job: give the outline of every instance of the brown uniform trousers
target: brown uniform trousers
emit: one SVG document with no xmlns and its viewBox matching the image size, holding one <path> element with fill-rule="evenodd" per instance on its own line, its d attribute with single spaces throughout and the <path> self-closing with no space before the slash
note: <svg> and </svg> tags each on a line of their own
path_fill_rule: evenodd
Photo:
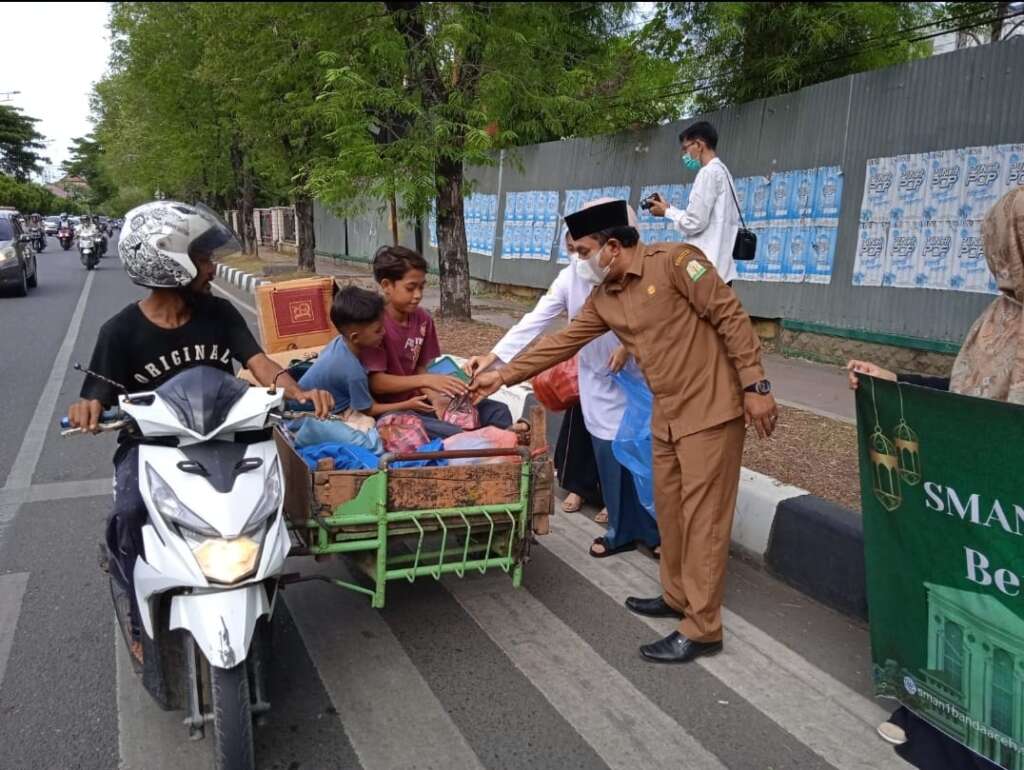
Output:
<svg viewBox="0 0 1024 770">
<path fill-rule="evenodd" d="M 660 576 L 665 602 L 684 614 L 679 632 L 694 641 L 709 642 L 722 640 L 721 608 L 745 434 L 744 418 L 737 419 L 673 441 L 653 437 L 653 461 L 655 505 L 661 542 Z"/>
<path fill-rule="evenodd" d="M 654 396 L 652 422 L 655 505 L 662 544 L 661 579 L 666 603 L 685 614 L 679 631 L 697 642 L 721 640 L 721 606 L 745 431 L 743 419 L 743 388 L 763 378 L 758 338 L 739 300 L 698 249 L 684 244 L 638 244 L 621 279 L 600 285 L 570 325 L 517 356 L 500 374 L 505 384 L 515 384 L 571 356 L 586 343 L 611 329 L 639 364 Z"/>
</svg>

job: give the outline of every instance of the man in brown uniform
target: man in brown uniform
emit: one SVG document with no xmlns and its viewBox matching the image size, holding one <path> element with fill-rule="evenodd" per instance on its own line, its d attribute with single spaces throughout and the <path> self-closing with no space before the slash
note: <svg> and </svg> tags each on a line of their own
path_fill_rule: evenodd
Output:
<svg viewBox="0 0 1024 770">
<path fill-rule="evenodd" d="M 643 657 L 660 662 L 683 662 L 722 650 L 721 606 L 746 425 L 753 424 L 762 437 L 772 434 L 778 411 L 762 369 L 759 340 L 739 300 L 699 250 L 684 244 L 641 244 L 636 230 L 628 226 L 626 203 L 620 199 L 568 215 L 565 220 L 578 251 L 580 273 L 597 287 L 584 307 L 568 327 L 520 354 L 505 368 L 478 376 L 471 387 L 482 398 L 504 385 L 516 384 L 570 357 L 586 343 L 611 329 L 639 363 L 654 395 L 652 423 L 655 505 L 662 544 L 660 571 L 663 595 L 652 599 L 628 598 L 627 607 L 642 615 L 682 617 L 678 631 L 657 642 L 640 647 Z"/>
</svg>

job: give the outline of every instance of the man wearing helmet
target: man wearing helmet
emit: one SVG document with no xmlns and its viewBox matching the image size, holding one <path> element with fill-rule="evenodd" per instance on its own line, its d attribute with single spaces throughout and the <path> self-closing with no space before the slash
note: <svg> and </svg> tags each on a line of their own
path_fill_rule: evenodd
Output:
<svg viewBox="0 0 1024 770">
<path fill-rule="evenodd" d="M 229 301 L 211 295 L 211 282 L 215 274 L 214 259 L 240 249 L 229 227 L 206 206 L 158 200 L 129 211 L 118 242 L 118 253 L 132 282 L 151 290 L 145 299 L 130 304 L 102 325 L 88 369 L 103 378 L 87 375 L 78 401 L 67 410 L 71 426 L 95 431 L 104 408 L 116 405 L 119 392 L 151 391 L 184 369 L 196 365 L 212 366 L 232 373 L 234 360 L 247 368 L 265 386 L 277 381 L 287 398 L 310 404 L 318 417 L 327 417 L 335 403 L 327 390 L 304 390 L 262 351 L 238 310 Z M 115 505 L 107 527 L 106 547 L 112 572 L 130 591 L 136 556 L 142 552 L 141 531 L 147 512 L 138 490 L 136 446 L 123 434 L 114 458 L 116 481 Z"/>
</svg>

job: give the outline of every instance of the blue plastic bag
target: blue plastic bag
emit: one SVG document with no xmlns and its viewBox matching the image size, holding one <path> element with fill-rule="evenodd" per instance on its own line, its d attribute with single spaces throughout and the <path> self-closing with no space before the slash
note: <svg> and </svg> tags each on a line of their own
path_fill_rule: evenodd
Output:
<svg viewBox="0 0 1024 770">
<path fill-rule="evenodd" d="M 383 453 L 383 445 L 376 429 L 371 429 L 366 432 L 358 430 L 343 422 L 310 419 L 296 420 L 302 424 L 294 432 L 296 448 L 309 447 L 327 443 L 352 445 L 362 447 L 378 454 Z"/>
<path fill-rule="evenodd" d="M 316 470 L 318 460 L 329 458 L 334 460 L 334 470 L 375 470 L 378 466 L 378 456 L 364 447 L 342 443 L 323 443 L 296 449 L 311 470 Z"/>
<path fill-rule="evenodd" d="M 412 460 L 393 462 L 390 467 L 395 468 L 440 467 L 448 465 L 448 461 L 443 458 L 438 460 Z M 444 450 L 443 438 L 438 438 L 421 446 L 417 447 L 416 452 L 436 452 Z"/>
<path fill-rule="evenodd" d="M 620 463 L 631 472 L 639 501 L 651 516 L 655 517 L 652 443 L 650 426 L 653 404 L 653 396 L 643 377 L 637 372 L 624 370 L 612 375 L 627 397 L 627 404 L 616 437 L 612 443 L 613 454 Z"/>
</svg>

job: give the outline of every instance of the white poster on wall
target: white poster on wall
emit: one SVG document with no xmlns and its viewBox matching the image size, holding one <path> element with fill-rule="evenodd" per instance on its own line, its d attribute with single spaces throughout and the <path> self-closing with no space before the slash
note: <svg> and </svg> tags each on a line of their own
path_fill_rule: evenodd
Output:
<svg viewBox="0 0 1024 770">
<path fill-rule="evenodd" d="M 980 221 L 967 221 L 957 225 L 953 245 L 953 256 L 949 278 L 949 287 L 957 290 L 980 293 L 993 293 L 997 290 L 995 280 L 989 270 L 984 252 Z"/>
<path fill-rule="evenodd" d="M 1000 146 L 967 148 L 964 152 L 964 175 L 962 201 L 963 205 L 958 219 L 967 221 L 983 219 L 987 212 L 1003 194 L 1002 169 L 1004 154 Z"/>
<path fill-rule="evenodd" d="M 1003 193 L 1020 186 L 1024 186 L 1024 144 L 1000 145 L 1002 160 L 1002 189 Z"/>
<path fill-rule="evenodd" d="M 860 222 L 886 222 L 890 221 L 892 210 L 896 204 L 895 195 L 895 173 L 893 167 L 893 158 L 881 158 L 869 160 L 866 168 L 865 189 L 860 216 Z"/>
<path fill-rule="evenodd" d="M 889 226 L 888 222 L 869 222 L 860 222 L 853 275 L 853 284 L 859 286 L 881 286 L 886 255 L 887 238 Z"/>
<path fill-rule="evenodd" d="M 920 221 L 911 221 L 901 224 L 891 224 L 888 233 L 882 280 L 882 286 L 902 288 L 915 288 L 920 270 L 920 259 L 923 237 Z"/>
<path fill-rule="evenodd" d="M 830 284 L 834 262 L 838 228 L 834 223 L 827 225 L 816 225 L 813 229 L 813 239 L 811 245 L 811 251 L 805 275 L 805 280 L 810 283 L 823 284 Z"/>
<path fill-rule="evenodd" d="M 920 221 L 924 218 L 924 214 L 929 168 L 929 156 L 925 154 L 900 155 L 893 159 L 894 183 L 893 203 L 891 212 L 893 220 L 897 222 Z"/>
<path fill-rule="evenodd" d="M 923 220 L 940 221 L 957 221 L 962 218 L 962 201 L 965 153 L 962 149 L 929 152 L 929 164 L 928 187 Z"/>
<path fill-rule="evenodd" d="M 918 279 L 918 286 L 925 288 L 950 288 L 951 264 L 954 252 L 953 247 L 957 224 L 947 221 L 921 222 L 922 238 Z"/>
</svg>

